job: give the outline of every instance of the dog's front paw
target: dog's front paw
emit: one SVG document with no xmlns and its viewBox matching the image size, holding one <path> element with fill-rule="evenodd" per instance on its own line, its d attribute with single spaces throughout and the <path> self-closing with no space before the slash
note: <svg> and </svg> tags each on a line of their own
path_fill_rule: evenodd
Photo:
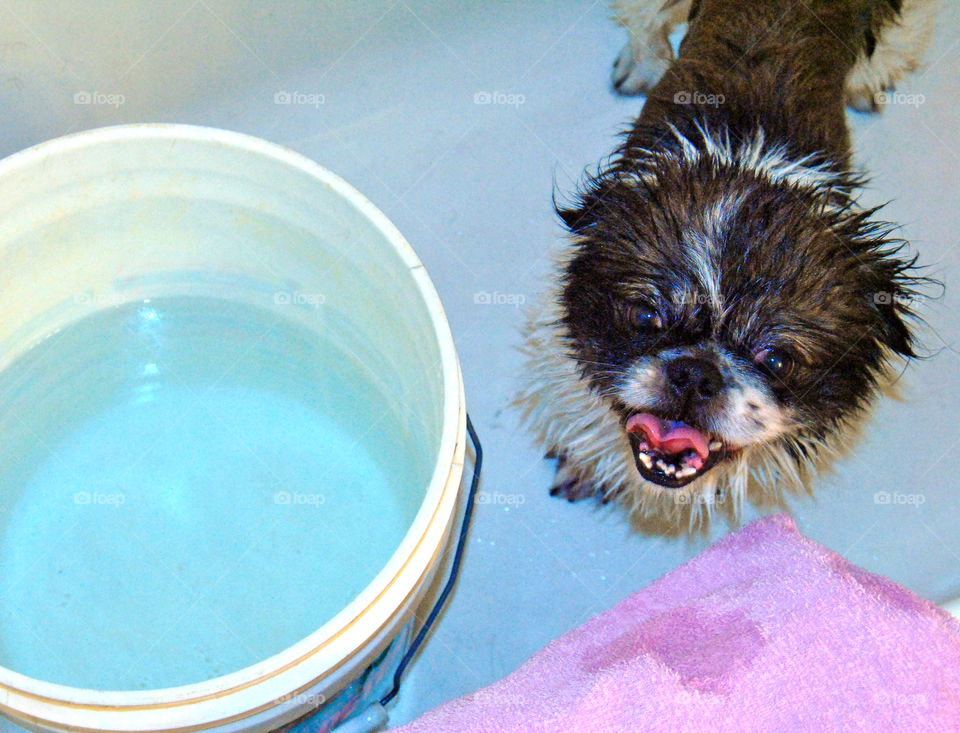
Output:
<svg viewBox="0 0 960 733">
<path fill-rule="evenodd" d="M 895 69 L 885 67 L 878 59 L 871 59 L 861 54 L 857 62 L 845 80 L 845 101 L 850 108 L 858 112 L 874 114 L 880 112 L 889 99 L 898 80 L 898 75 Z"/>
<path fill-rule="evenodd" d="M 634 44 L 628 43 L 623 49 L 615 62 L 611 78 L 614 87 L 619 93 L 627 95 L 645 93 L 655 86 L 669 66 L 672 60 L 672 53 L 665 58 L 660 54 L 636 48 Z"/>
<path fill-rule="evenodd" d="M 550 496 L 565 499 L 571 503 L 592 497 L 600 497 L 603 504 L 607 503 L 611 498 L 604 489 L 593 482 L 584 478 L 572 469 L 566 460 L 566 456 L 560 455 L 558 459 L 558 466 L 555 485 L 550 489 Z"/>
<path fill-rule="evenodd" d="M 564 498 L 570 502 L 574 502 L 594 496 L 599 493 L 597 487 L 591 482 L 573 478 L 565 478 L 561 479 L 558 475 L 558 483 L 553 486 L 550 490 L 550 495 L 559 498 Z"/>
<path fill-rule="evenodd" d="M 848 86 L 846 90 L 846 102 L 849 107 L 857 112 L 873 114 L 880 112 L 882 108 L 880 104 L 880 99 L 882 99 L 883 92 L 877 92 L 871 87 L 864 86 L 858 87 Z"/>
</svg>

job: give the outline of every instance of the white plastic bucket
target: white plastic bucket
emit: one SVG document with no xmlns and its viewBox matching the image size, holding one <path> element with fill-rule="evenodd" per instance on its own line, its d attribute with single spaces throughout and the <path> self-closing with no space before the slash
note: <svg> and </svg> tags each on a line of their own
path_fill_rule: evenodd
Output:
<svg viewBox="0 0 960 733">
<path fill-rule="evenodd" d="M 413 250 L 385 216 L 351 186 L 318 165 L 282 147 L 234 132 L 179 125 L 128 125 L 88 131 L 47 142 L 0 161 L 0 377 L 39 345 L 96 312 L 170 296 L 201 296 L 248 303 L 277 314 L 323 339 L 335 337 L 404 403 L 417 453 L 430 463 L 421 484 L 408 487 L 416 503 L 408 529 L 383 567 L 353 600 L 301 640 L 237 670 L 184 685 L 147 689 L 103 689 L 63 684 L 0 665 L 0 711 L 21 726 L 36 731 L 266 731 L 299 718 L 335 696 L 372 663 L 410 622 L 443 554 L 456 510 L 465 446 L 465 413 L 461 376 L 450 332 L 435 290 Z M 208 519 L 211 525 L 231 523 L 229 502 Z M 14 515 L 0 516 L 0 535 L 13 530 Z M 28 577 L 24 582 L 43 588 L 49 579 Z M 264 613 L 283 615 L 264 598 Z M 0 653 L 4 650 L 6 629 L 0 627 Z M 120 589 L 109 603 L 125 603 Z M 150 593 L 149 577 L 136 587 Z M 2 486 L 7 495 L 20 488 Z"/>
</svg>

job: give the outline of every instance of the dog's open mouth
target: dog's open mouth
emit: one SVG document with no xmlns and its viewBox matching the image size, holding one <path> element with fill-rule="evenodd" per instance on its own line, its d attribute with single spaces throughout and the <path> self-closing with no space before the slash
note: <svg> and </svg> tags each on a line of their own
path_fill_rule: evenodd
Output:
<svg viewBox="0 0 960 733">
<path fill-rule="evenodd" d="M 713 437 L 683 422 L 665 420 L 648 413 L 636 413 L 629 417 L 625 426 L 634 455 L 638 471 L 647 480 L 668 488 L 680 488 L 701 476 L 723 460 L 731 450 L 723 441 Z"/>
</svg>

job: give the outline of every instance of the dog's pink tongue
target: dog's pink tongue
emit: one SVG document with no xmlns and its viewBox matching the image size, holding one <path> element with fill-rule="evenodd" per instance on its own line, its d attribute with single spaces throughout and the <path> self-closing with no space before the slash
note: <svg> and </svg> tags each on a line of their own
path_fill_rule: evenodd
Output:
<svg viewBox="0 0 960 733">
<path fill-rule="evenodd" d="M 701 458 L 705 460 L 709 457 L 709 439 L 698 430 L 684 423 L 665 421 L 648 413 L 638 413 L 630 416 L 626 424 L 626 431 L 631 432 L 643 432 L 652 446 L 671 454 L 676 454 L 688 449 L 692 450 Z"/>
</svg>

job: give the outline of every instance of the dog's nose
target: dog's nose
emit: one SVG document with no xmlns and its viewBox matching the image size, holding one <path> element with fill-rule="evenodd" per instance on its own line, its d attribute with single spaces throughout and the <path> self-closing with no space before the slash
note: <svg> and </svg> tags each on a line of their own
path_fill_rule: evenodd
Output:
<svg viewBox="0 0 960 733">
<path fill-rule="evenodd" d="M 685 356 L 676 358 L 669 363 L 666 370 L 668 379 L 671 385 L 678 393 L 692 398 L 699 401 L 706 401 L 717 395 L 723 387 L 723 378 L 715 364 L 702 358 Z"/>
</svg>

